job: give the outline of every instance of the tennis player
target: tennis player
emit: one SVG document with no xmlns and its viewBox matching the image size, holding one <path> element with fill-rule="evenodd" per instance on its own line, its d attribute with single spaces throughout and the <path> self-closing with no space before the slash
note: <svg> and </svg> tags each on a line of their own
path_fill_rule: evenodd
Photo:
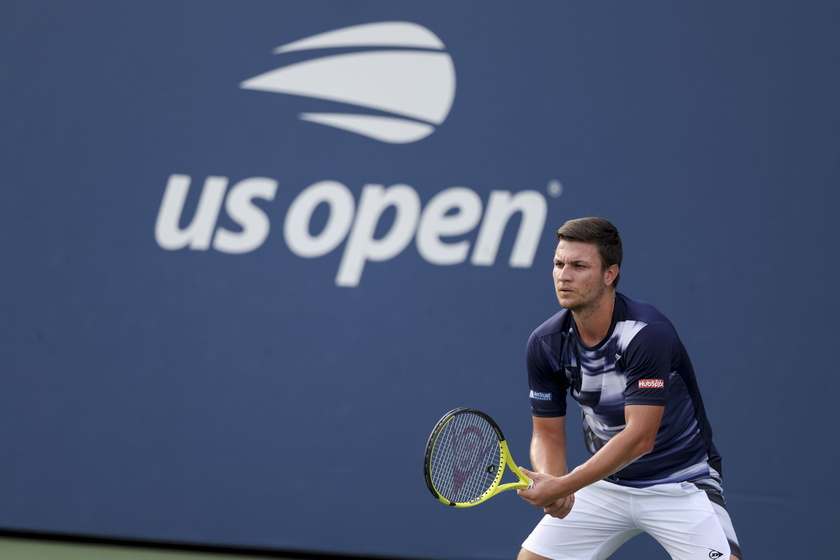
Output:
<svg viewBox="0 0 840 560">
<path fill-rule="evenodd" d="M 562 309 L 535 330 L 528 341 L 526 355 L 533 423 L 531 450 L 533 472 L 522 469 L 534 482 L 533 489 L 516 491 L 528 503 L 544 509 L 546 514 L 523 544 L 518 560 L 597 560 L 607 558 L 627 540 L 643 531 L 651 534 L 675 560 L 742 559 L 741 552 L 722 494 L 721 458 L 712 441 L 712 434 L 689 357 L 671 322 L 653 306 L 617 293 L 623 246 L 617 228 L 603 218 L 583 218 L 566 222 L 558 231 L 553 273 L 556 294 Z M 591 457 L 571 472 L 567 472 L 565 427 L 567 393 L 581 405 L 585 442 Z"/>
</svg>

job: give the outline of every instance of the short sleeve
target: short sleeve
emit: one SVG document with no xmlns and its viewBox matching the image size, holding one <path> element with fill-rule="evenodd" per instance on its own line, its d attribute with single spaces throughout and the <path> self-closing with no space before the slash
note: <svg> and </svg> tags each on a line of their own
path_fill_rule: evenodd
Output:
<svg viewBox="0 0 840 560">
<path fill-rule="evenodd" d="M 673 360 L 675 344 L 677 340 L 676 333 L 670 324 L 662 322 L 648 324 L 636 334 L 629 344 L 622 358 L 626 375 L 625 404 L 658 405 L 664 406 L 667 402 L 668 388 Z"/>
<path fill-rule="evenodd" d="M 542 338 L 533 333 L 528 341 L 526 351 L 526 363 L 529 387 L 529 393 L 532 415 L 539 417 L 555 417 L 566 416 L 566 380 L 559 357 L 561 349 L 551 347 L 553 337 Z"/>
</svg>

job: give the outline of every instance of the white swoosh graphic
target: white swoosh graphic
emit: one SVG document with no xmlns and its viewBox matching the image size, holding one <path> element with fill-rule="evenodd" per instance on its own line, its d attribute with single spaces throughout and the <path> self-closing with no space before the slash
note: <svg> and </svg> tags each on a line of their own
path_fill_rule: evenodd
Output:
<svg viewBox="0 0 840 560">
<path fill-rule="evenodd" d="M 382 116 L 332 113 L 304 113 L 300 115 L 301 120 L 318 123 L 360 134 L 382 141 L 400 144 L 418 141 L 434 132 L 434 126 L 424 123 L 403 119 Z"/>
<path fill-rule="evenodd" d="M 437 124 L 443 123 L 453 102 L 455 74 L 451 58 L 447 53 L 419 51 L 371 51 L 325 57 L 280 68 L 242 82 L 241 88 L 300 95 L 352 104 L 402 115 Z M 435 83 L 439 95 L 429 95 L 429 83 Z"/>
<path fill-rule="evenodd" d="M 316 35 L 278 47 L 272 51 L 276 54 L 287 52 L 323 48 L 351 47 L 356 46 L 397 46 L 443 50 L 444 45 L 439 38 L 427 29 L 419 25 L 408 22 L 378 22 L 345 28 Z"/>
<path fill-rule="evenodd" d="M 414 142 L 431 134 L 447 117 L 454 101 L 455 89 L 455 69 L 450 55 L 442 50 L 445 46 L 436 35 L 422 26 L 408 22 L 377 22 L 340 29 L 312 36 L 275 48 L 274 54 L 313 49 L 345 47 L 374 47 L 379 49 L 323 56 L 281 67 L 241 82 L 240 88 L 307 97 L 349 104 L 384 112 L 391 115 L 370 115 L 333 112 L 302 113 L 300 119 L 349 131 L 385 142 L 398 143 Z M 398 51 L 381 47 L 403 47 Z"/>
</svg>

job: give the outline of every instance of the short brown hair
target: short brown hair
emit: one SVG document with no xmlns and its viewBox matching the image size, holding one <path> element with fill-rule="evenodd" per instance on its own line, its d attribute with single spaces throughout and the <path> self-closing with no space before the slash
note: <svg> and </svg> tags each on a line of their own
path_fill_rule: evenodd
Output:
<svg viewBox="0 0 840 560">
<path fill-rule="evenodd" d="M 557 240 L 588 243 L 594 244 L 597 248 L 602 261 L 603 268 L 605 269 L 614 264 L 621 266 L 623 255 L 622 242 L 618 230 L 612 223 L 605 219 L 596 217 L 586 217 L 568 221 L 556 231 Z M 613 286 L 618 286 L 620 273 L 613 282 Z"/>
</svg>

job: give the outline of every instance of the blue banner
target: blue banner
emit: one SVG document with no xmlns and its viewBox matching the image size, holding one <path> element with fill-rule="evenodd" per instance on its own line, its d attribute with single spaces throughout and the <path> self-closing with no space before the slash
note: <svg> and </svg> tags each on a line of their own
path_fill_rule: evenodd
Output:
<svg viewBox="0 0 840 560">
<path fill-rule="evenodd" d="M 567 219 L 598 214 L 616 223 L 626 244 L 621 291 L 654 304 L 671 318 L 691 354 L 724 463 L 725 493 L 745 553 L 752 558 L 815 556 L 833 546 L 827 527 L 840 491 L 821 470 L 837 461 L 838 451 L 815 436 L 835 423 L 829 397 L 839 387 L 829 349 L 838 334 L 833 237 L 840 176 L 838 6 L 828 2 L 461 2 L 157 0 L 9 1 L 0 4 L 0 264 L 0 372 L 0 529 L 189 544 L 424 559 L 512 558 L 541 513 L 509 493 L 464 511 L 444 507 L 426 490 L 421 471 L 423 448 L 436 419 L 458 405 L 491 413 L 506 433 L 514 459 L 527 466 L 531 422 L 523 350 L 530 332 L 558 309 L 550 277 L 556 230 Z M 643 536 L 621 550 L 627 558 L 663 553 Z M 569 422 L 573 466 L 586 459 L 578 425 Z"/>
</svg>

